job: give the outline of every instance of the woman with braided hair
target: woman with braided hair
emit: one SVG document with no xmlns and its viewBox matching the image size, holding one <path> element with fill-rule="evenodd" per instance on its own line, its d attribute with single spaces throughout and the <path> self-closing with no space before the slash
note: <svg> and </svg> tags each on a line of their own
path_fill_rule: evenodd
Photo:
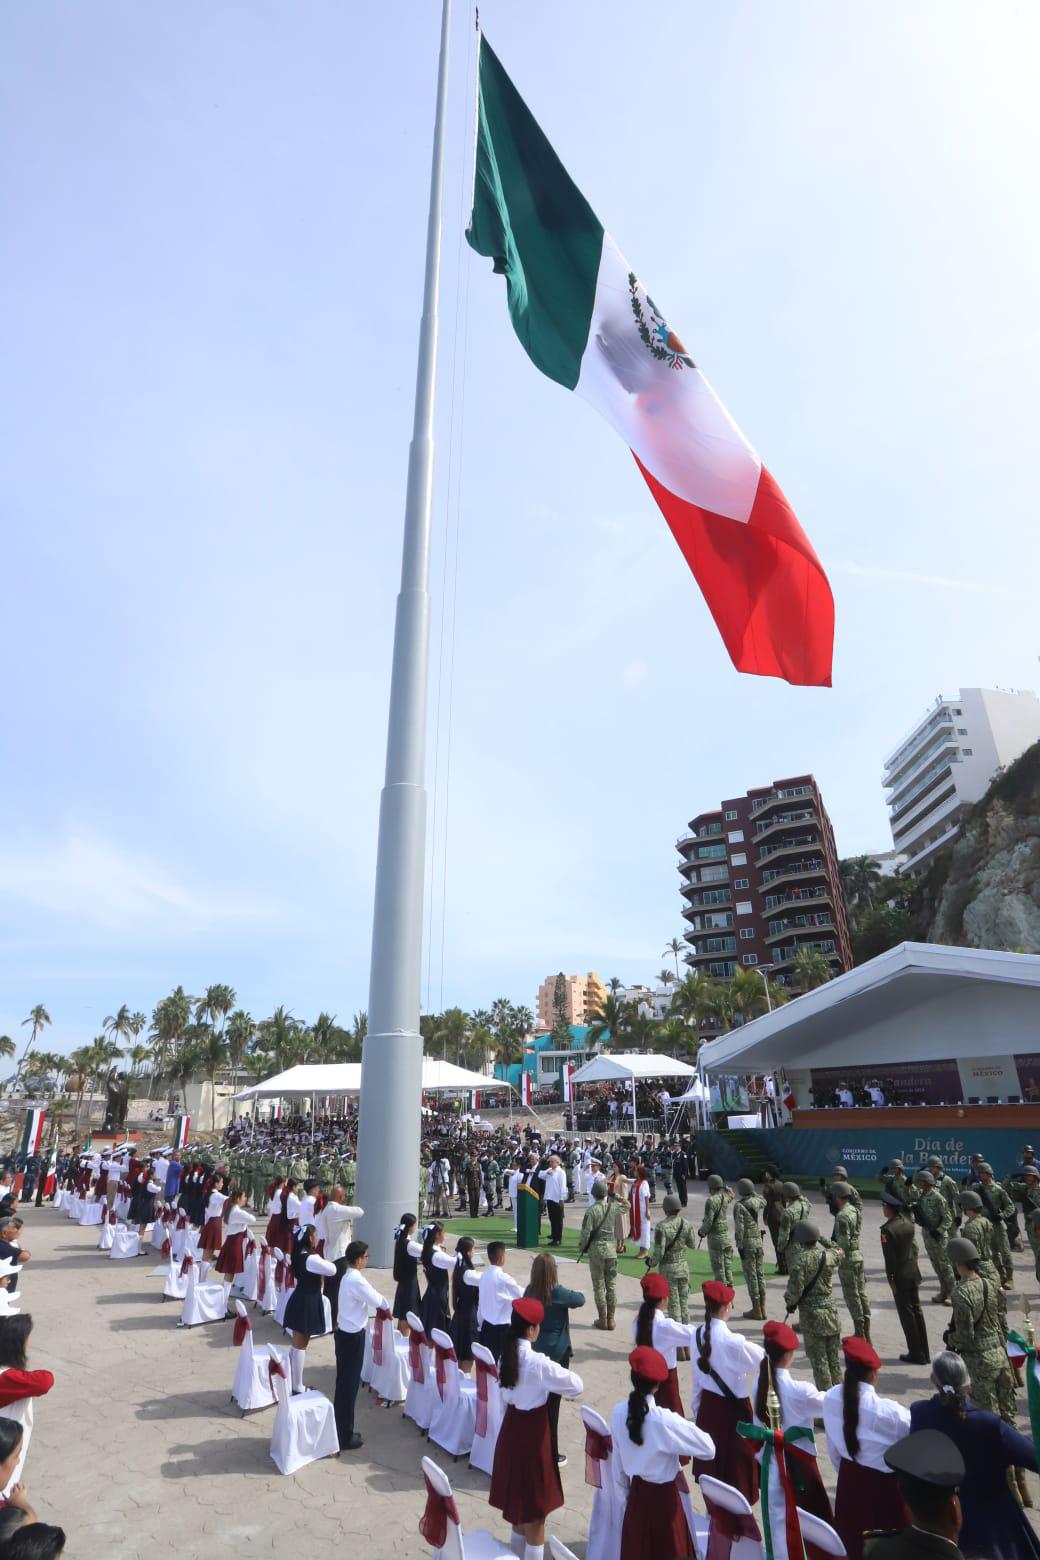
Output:
<svg viewBox="0 0 1040 1560">
<path fill-rule="evenodd" d="M 620 1560 L 684 1560 L 697 1554 L 682 1497 L 688 1492 L 680 1463 L 690 1456 L 706 1463 L 715 1457 L 715 1445 L 709 1436 L 681 1415 L 661 1406 L 658 1400 L 662 1386 L 668 1380 L 668 1367 L 663 1356 L 651 1347 L 637 1346 L 629 1356 L 632 1392 L 613 1408 L 610 1421 L 615 1461 L 629 1487 L 621 1537 Z"/>
<path fill-rule="evenodd" d="M 865 1531 L 874 1529 L 901 1530 L 910 1518 L 895 1477 L 883 1454 L 910 1432 L 910 1412 L 893 1399 L 882 1397 L 875 1391 L 882 1362 L 867 1339 L 847 1337 L 841 1341 L 845 1362 L 844 1381 L 824 1393 L 823 1418 L 829 1456 L 838 1474 L 834 1526 L 844 1543 L 850 1560 L 862 1560 Z"/>
<path fill-rule="evenodd" d="M 637 1347 L 652 1348 L 664 1358 L 669 1368 L 667 1377 L 656 1392 L 656 1404 L 681 1416 L 685 1413 L 681 1398 L 677 1368 L 678 1350 L 688 1345 L 690 1333 L 689 1327 L 673 1320 L 666 1311 L 671 1289 L 664 1275 L 652 1272 L 645 1275 L 640 1282 L 643 1298 L 633 1325 L 633 1338 Z"/>
<path fill-rule="evenodd" d="M 758 1468 L 753 1444 L 736 1434 L 736 1425 L 752 1419 L 751 1395 L 764 1354 L 762 1348 L 732 1331 L 727 1324 L 732 1314 L 735 1295 L 733 1288 L 717 1279 L 702 1284 L 706 1320 L 699 1326 L 686 1329 L 691 1346 L 691 1415 L 695 1423 L 711 1438 L 717 1451 L 710 1460 L 694 1461 L 694 1475 L 708 1474 L 736 1487 L 753 1505 L 758 1496 Z"/>
<path fill-rule="evenodd" d="M 813 1430 L 815 1421 L 822 1419 L 824 1394 L 811 1382 L 794 1377 L 790 1369 L 798 1348 L 798 1335 L 787 1323 L 769 1320 L 763 1328 L 765 1354 L 760 1369 L 754 1397 L 754 1421 L 766 1428 L 770 1427 L 769 1406 L 770 1388 L 775 1392 L 780 1408 L 780 1427 L 784 1432 L 796 1426 Z M 797 1506 L 833 1525 L 834 1519 L 830 1500 L 820 1476 L 815 1441 L 802 1440 L 794 1443 L 800 1454 L 793 1457 L 790 1464 Z"/>
</svg>

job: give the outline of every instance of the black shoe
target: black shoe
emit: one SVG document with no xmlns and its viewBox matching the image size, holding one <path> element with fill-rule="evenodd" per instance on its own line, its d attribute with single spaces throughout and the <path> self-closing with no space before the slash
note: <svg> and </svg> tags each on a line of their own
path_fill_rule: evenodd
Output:
<svg viewBox="0 0 1040 1560">
<path fill-rule="evenodd" d="M 557 1467 L 561 1468 L 567 1466 L 568 1460 L 567 1455 L 560 1453 L 562 1454 L 557 1454 L 556 1461 Z"/>
<path fill-rule="evenodd" d="M 346 1445 L 340 1448 L 341 1451 L 351 1451 L 359 1449 L 363 1444 L 363 1437 L 355 1431 L 352 1435 Z"/>
</svg>

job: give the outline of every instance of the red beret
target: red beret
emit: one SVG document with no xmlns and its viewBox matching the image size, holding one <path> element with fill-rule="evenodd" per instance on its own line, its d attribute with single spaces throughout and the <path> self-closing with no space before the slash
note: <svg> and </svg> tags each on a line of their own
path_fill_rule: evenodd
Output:
<svg viewBox="0 0 1040 1560">
<path fill-rule="evenodd" d="M 702 1293 L 706 1298 L 719 1305 L 725 1305 L 735 1300 L 735 1290 L 725 1283 L 715 1280 L 710 1280 L 702 1283 Z"/>
<path fill-rule="evenodd" d="M 793 1328 L 783 1322 L 768 1320 L 763 1328 L 763 1335 L 767 1343 L 774 1344 L 783 1351 L 792 1351 L 798 1349 L 798 1338 Z"/>
<path fill-rule="evenodd" d="M 669 1370 L 663 1355 L 658 1351 L 650 1347 L 641 1346 L 633 1350 L 629 1356 L 630 1368 L 640 1377 L 651 1382 L 662 1383 L 669 1377 Z"/>
<path fill-rule="evenodd" d="M 649 1272 L 640 1280 L 640 1286 L 646 1299 L 660 1300 L 669 1298 L 670 1290 L 668 1280 L 661 1274 L 654 1272 Z"/>
<path fill-rule="evenodd" d="M 534 1298 L 521 1298 L 513 1301 L 512 1308 L 513 1313 L 519 1316 L 529 1325 L 540 1325 L 544 1320 L 544 1306 Z"/>
<path fill-rule="evenodd" d="M 842 1348 L 847 1362 L 860 1364 L 872 1370 L 880 1370 L 882 1362 L 868 1340 L 857 1337 L 847 1337 L 842 1340 Z"/>
</svg>

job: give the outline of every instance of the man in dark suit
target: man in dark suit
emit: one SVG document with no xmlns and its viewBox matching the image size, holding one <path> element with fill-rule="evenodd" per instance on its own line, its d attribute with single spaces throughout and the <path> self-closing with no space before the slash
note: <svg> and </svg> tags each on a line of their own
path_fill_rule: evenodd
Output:
<svg viewBox="0 0 1040 1560">
<path fill-rule="evenodd" d="M 919 1299 L 920 1275 L 914 1225 L 906 1210 L 905 1204 L 896 1191 L 885 1191 L 882 1196 L 885 1218 L 881 1230 L 881 1242 L 886 1271 L 907 1345 L 907 1353 L 899 1357 L 903 1363 L 930 1364 L 930 1357 L 925 1322 Z"/>
<path fill-rule="evenodd" d="M 682 1206 L 688 1206 L 687 1179 L 690 1173 L 690 1169 L 683 1143 L 673 1143 L 670 1168 L 676 1191 Z"/>
</svg>

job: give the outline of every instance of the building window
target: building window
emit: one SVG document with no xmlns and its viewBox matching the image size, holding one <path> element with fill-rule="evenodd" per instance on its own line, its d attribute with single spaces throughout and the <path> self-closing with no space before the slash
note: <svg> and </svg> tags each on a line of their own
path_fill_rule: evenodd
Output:
<svg viewBox="0 0 1040 1560">
<path fill-rule="evenodd" d="M 973 756 L 973 748 L 965 748 L 962 750 L 963 756 Z"/>
<path fill-rule="evenodd" d="M 734 879 L 734 887 L 738 889 L 747 889 L 749 886 L 749 878 L 744 877 Z"/>
<path fill-rule="evenodd" d="M 737 820 L 738 816 L 737 810 L 726 810 L 724 814 L 725 822 L 733 821 Z"/>
<path fill-rule="evenodd" d="M 957 728 L 957 735 L 968 735 L 967 728 Z"/>
<path fill-rule="evenodd" d="M 757 965 L 758 961 L 758 956 L 754 953 L 746 953 L 742 955 L 742 965 L 749 966 Z"/>
<path fill-rule="evenodd" d="M 739 844 L 744 842 L 744 833 L 742 829 L 729 831 L 727 837 L 730 843 L 735 843 Z"/>
<path fill-rule="evenodd" d="M 963 713 L 961 708 L 954 708 L 952 712 L 954 716 L 958 717 L 962 717 Z"/>
<path fill-rule="evenodd" d="M 746 865 L 747 861 L 747 856 L 745 852 L 732 853 L 731 859 L 731 865 L 737 866 L 740 865 Z"/>
<path fill-rule="evenodd" d="M 748 915 L 752 913 L 752 903 L 749 901 L 737 901 L 735 907 L 737 915 Z"/>
<path fill-rule="evenodd" d="M 742 940 L 753 940 L 756 934 L 754 928 L 749 927 L 745 927 L 740 929 L 739 935 Z"/>
<path fill-rule="evenodd" d="M 733 976 L 735 967 L 732 959 L 727 961 L 714 961 L 709 963 L 708 968 L 710 974 L 719 978 L 730 978 Z"/>
<path fill-rule="evenodd" d="M 707 891 L 702 895 L 704 906 L 725 904 L 729 903 L 730 897 L 730 890 L 728 888 L 720 890 L 711 890 Z"/>
<path fill-rule="evenodd" d="M 699 859 L 713 859 L 724 858 L 726 855 L 726 845 L 720 844 L 707 845 L 698 847 L 697 854 Z"/>
</svg>

